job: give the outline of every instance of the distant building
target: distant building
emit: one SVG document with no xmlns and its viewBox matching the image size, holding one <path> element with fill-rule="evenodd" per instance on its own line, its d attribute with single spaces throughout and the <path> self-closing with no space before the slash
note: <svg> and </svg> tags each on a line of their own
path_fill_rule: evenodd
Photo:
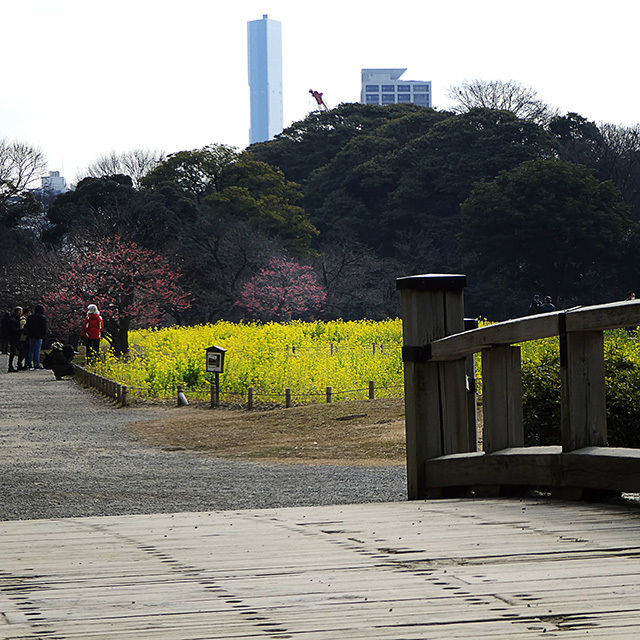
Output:
<svg viewBox="0 0 640 640">
<path fill-rule="evenodd" d="M 400 80 L 401 76 L 405 73 L 407 69 L 362 69 L 361 103 L 371 105 L 384 105 L 402 103 L 411 103 L 431 108 L 432 102 L 431 81 Z"/>
<path fill-rule="evenodd" d="M 281 30 L 281 23 L 263 15 L 262 20 L 248 21 L 248 71 L 250 90 L 251 124 L 250 133 L 250 143 L 262 142 L 271 139 L 283 129 L 282 51 Z"/>
<path fill-rule="evenodd" d="M 60 171 L 50 171 L 48 176 L 43 176 L 41 179 L 41 192 L 53 195 L 57 195 L 69 191 L 69 188 L 64 177 L 60 175 Z"/>
</svg>

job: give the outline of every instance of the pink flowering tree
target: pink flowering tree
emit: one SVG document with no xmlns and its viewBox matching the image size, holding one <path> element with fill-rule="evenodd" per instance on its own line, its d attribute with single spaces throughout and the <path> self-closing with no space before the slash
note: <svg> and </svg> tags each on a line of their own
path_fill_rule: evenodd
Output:
<svg viewBox="0 0 640 640">
<path fill-rule="evenodd" d="M 322 307 L 327 294 L 319 283 L 311 267 L 298 264 L 298 262 L 277 258 L 271 261 L 268 266 L 246 283 L 236 304 L 246 309 L 252 316 L 265 320 L 285 321 L 305 315 L 311 316 Z"/>
<path fill-rule="evenodd" d="M 105 321 L 105 336 L 118 356 L 128 352 L 128 333 L 130 329 L 155 326 L 164 322 L 168 315 L 174 315 L 190 306 L 189 297 L 177 283 L 181 276 L 179 271 L 172 268 L 166 259 L 154 252 L 117 237 L 98 243 L 94 250 L 77 258 L 61 276 L 58 287 L 43 297 L 53 329 L 63 336 L 78 336 L 89 304 L 96 304 Z"/>
</svg>

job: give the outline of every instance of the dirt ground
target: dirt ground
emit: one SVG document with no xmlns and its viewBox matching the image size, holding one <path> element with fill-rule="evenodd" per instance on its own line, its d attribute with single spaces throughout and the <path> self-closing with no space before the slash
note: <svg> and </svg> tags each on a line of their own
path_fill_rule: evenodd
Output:
<svg viewBox="0 0 640 640">
<path fill-rule="evenodd" d="M 135 423 L 128 429 L 148 444 L 172 451 L 193 451 L 220 458 L 266 462 L 353 465 L 399 465 L 405 463 L 405 440 L 404 401 L 400 399 L 380 399 L 280 408 L 247 410 L 193 405 L 169 408 L 161 419 Z"/>
</svg>

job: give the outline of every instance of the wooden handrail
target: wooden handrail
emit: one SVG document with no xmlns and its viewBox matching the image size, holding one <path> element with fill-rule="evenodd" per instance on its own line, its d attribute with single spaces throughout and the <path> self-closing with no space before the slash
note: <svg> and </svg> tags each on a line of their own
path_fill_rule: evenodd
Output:
<svg viewBox="0 0 640 640">
<path fill-rule="evenodd" d="M 599 331 L 628 326 L 640 325 L 640 301 L 633 300 L 586 307 L 578 307 L 568 310 L 528 316 L 482 327 L 436 340 L 426 345 L 415 345 L 421 347 L 424 360 L 439 361 L 453 360 L 467 356 L 493 346 L 515 344 L 560 335 L 565 332 L 574 331 Z M 405 351 L 411 354 L 411 349 Z"/>
</svg>

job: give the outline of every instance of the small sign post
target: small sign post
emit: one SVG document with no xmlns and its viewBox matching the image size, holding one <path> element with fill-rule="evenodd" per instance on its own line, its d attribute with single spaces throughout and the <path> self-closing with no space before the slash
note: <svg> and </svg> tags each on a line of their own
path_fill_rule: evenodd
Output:
<svg viewBox="0 0 640 640">
<path fill-rule="evenodd" d="M 215 382 L 212 389 L 211 400 L 211 407 L 218 406 L 219 402 L 219 374 L 224 372 L 224 360 L 226 349 L 214 345 L 206 349 L 206 371 L 215 374 Z"/>
</svg>

